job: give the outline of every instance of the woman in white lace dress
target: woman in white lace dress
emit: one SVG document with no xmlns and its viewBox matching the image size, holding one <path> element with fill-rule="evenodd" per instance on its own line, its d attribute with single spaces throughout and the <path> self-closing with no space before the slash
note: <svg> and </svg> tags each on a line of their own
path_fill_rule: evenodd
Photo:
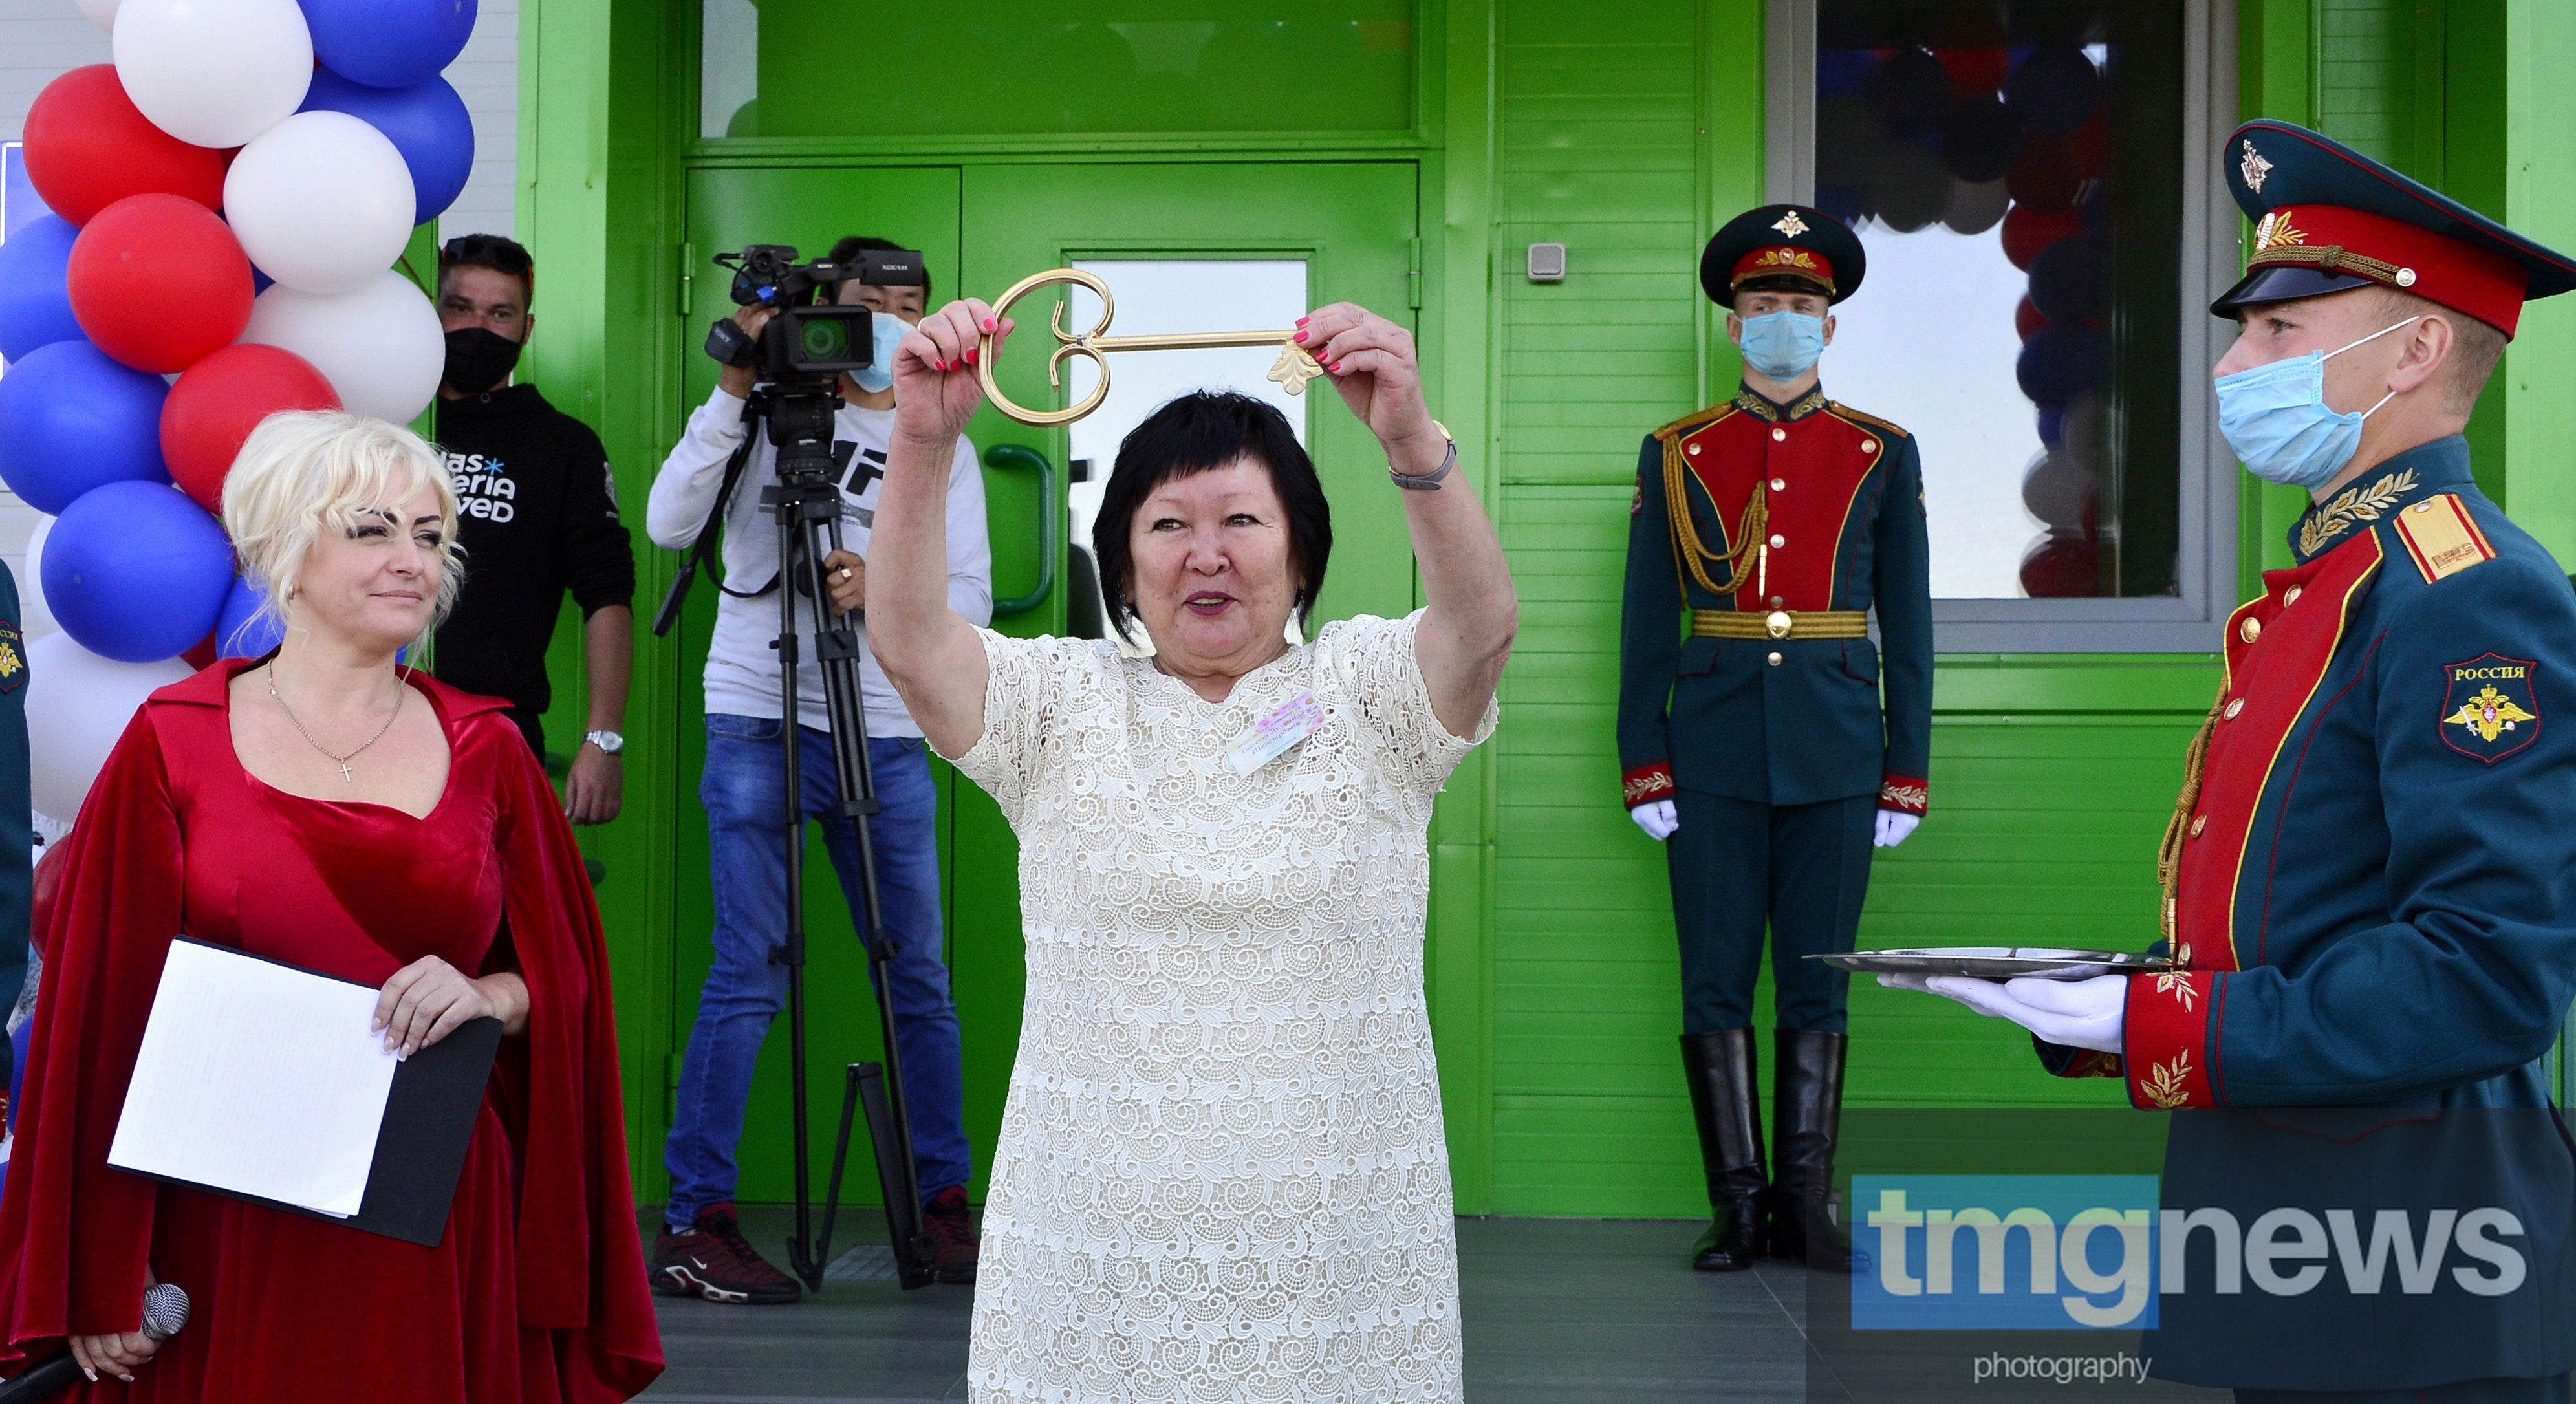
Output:
<svg viewBox="0 0 2576 1404">
<path fill-rule="evenodd" d="M 934 747 L 995 796 L 1018 835 L 1028 978 L 1023 1024 L 987 1205 L 968 1380 L 973 1401 L 1455 1401 L 1461 1397 L 1460 1328 L 1451 1193 L 1422 977 L 1429 812 L 1446 776 L 1495 723 L 1494 692 L 1517 622 L 1515 593 L 1495 534 L 1425 406 L 1409 334 L 1347 303 L 1320 309 L 1300 326 L 1346 404 L 1373 431 L 1406 487 L 1377 509 L 1405 512 L 1429 605 L 1408 617 L 1326 624 L 1312 645 L 1287 646 L 1284 629 L 1324 579 L 1330 523 L 1314 468 L 1277 411 L 1238 395 L 1187 395 L 1160 410 L 1122 444 L 1095 536 L 1112 619 L 1150 635 L 1154 657 L 1129 660 L 1104 641 L 1008 638 L 972 626 L 946 608 L 940 519 L 955 437 L 982 400 L 968 357 L 993 313 L 969 300 L 927 318 L 896 352 L 899 410 L 865 579 L 870 644 Z"/>
</svg>

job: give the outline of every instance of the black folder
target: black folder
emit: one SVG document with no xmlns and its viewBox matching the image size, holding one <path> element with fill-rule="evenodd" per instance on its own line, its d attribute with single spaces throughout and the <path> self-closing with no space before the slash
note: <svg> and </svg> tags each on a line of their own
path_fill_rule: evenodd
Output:
<svg viewBox="0 0 2576 1404">
<path fill-rule="evenodd" d="M 227 1189 L 165 1176 L 147 1177 L 433 1248 L 442 1242 L 456 1188 L 502 1036 L 501 1021 L 488 1017 L 470 1020 L 433 1045 L 416 1051 L 395 1069 L 359 1214 L 346 1218 Z M 230 954 L 365 988 L 378 988 L 216 943 L 203 943 Z"/>
</svg>

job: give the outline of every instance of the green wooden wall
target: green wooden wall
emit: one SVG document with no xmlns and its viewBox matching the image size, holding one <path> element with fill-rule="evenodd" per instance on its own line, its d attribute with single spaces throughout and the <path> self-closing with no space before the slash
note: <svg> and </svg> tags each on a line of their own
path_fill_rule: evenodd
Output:
<svg viewBox="0 0 2576 1404">
<path fill-rule="evenodd" d="M 1703 1209 L 1675 1042 L 1679 1001 L 1661 852 L 1620 811 L 1611 723 L 1625 510 L 1639 435 L 1731 387 L 1735 365 L 1694 277 L 1697 247 L 1718 220 L 1761 199 L 1763 0 L 1425 0 L 1415 12 L 1411 132 L 1161 133 L 1130 117 L 1114 132 L 891 142 L 915 160 L 1059 162 L 1114 151 L 1120 160 L 1403 159 L 1420 168 L 1421 332 L 1435 394 L 1500 522 L 1525 602 L 1501 732 L 1458 773 L 1434 820 L 1430 990 L 1460 1209 L 1468 1213 L 1686 1215 Z M 2154 933 L 2153 856 L 2188 738 L 2216 681 L 2206 656 L 1943 656 L 1937 680 L 1932 817 L 1876 870 L 1863 944 L 2000 942 L 2140 946 Z M 694 143 L 693 0 L 529 0 L 523 9 L 522 231 L 545 271 L 546 312 L 529 363 L 550 394 L 599 425 L 635 504 L 679 425 L 684 344 L 702 328 L 675 315 L 684 172 L 805 150 L 764 137 L 725 157 Z M 2553 0 L 2239 0 L 2237 87 L 2244 112 L 2313 122 L 2562 246 L 2576 246 L 2576 91 L 2576 8 Z M 602 898 L 612 934 L 638 1186 L 655 1194 L 672 1017 L 696 992 L 675 987 L 675 953 L 706 935 L 686 911 L 696 775 L 683 761 L 699 660 L 650 641 L 639 648 L 627 818 L 585 839 L 612 867 Z M 2039 1077 L 2020 1034 L 1932 1000 L 1855 988 L 1849 1098 L 1860 1105 L 2109 1104 L 2114 1088 Z M 2475 426 L 2483 478 L 2553 548 L 2576 549 L 2576 403 L 2557 390 L 2576 367 L 2576 314 L 2536 306 Z M 2242 494 L 2241 584 L 2255 590 L 2304 498 L 2250 484 Z M 1569 245 L 1568 280 L 1535 286 L 1520 275 L 1522 249 L 1540 239 Z M 561 724 L 578 717 L 577 651 L 563 646 Z M 809 159 L 849 166 L 869 142 L 818 139 Z M 669 577 L 667 553 L 642 551 L 645 604 Z"/>
</svg>

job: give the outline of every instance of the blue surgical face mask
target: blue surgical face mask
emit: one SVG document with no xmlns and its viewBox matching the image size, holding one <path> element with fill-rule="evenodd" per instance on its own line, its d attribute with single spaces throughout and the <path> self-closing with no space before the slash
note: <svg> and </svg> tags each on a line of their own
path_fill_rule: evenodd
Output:
<svg viewBox="0 0 2576 1404">
<path fill-rule="evenodd" d="M 1741 319 L 1740 349 L 1745 364 L 1773 381 L 1795 379 L 1816 365 L 1826 344 L 1824 318 L 1794 311 L 1779 311 Z"/>
<path fill-rule="evenodd" d="M 862 391 L 878 393 L 891 389 L 893 384 L 892 368 L 896 345 L 912 329 L 910 324 L 891 314 L 879 312 L 874 317 L 874 361 L 869 367 L 851 373 L 852 380 Z"/>
<path fill-rule="evenodd" d="M 2395 396 L 2393 391 L 2365 411 L 2339 414 L 2324 401 L 2324 361 L 2415 322 L 2411 317 L 2330 352 L 2311 352 L 2220 377 L 2214 380 L 2221 433 L 2251 473 L 2265 480 L 2313 491 L 2334 479 L 2354 457 L 2367 416 Z"/>
</svg>

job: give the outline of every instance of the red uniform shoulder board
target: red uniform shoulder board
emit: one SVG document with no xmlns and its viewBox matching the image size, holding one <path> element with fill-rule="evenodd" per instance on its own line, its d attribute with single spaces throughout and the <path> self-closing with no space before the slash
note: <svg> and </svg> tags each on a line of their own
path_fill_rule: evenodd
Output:
<svg viewBox="0 0 2576 1404">
<path fill-rule="evenodd" d="M 2397 513 L 2392 524 L 2427 583 L 2438 581 L 2495 557 L 2496 551 L 2476 525 L 2458 495 L 2444 493 L 2411 505 Z"/>
</svg>

